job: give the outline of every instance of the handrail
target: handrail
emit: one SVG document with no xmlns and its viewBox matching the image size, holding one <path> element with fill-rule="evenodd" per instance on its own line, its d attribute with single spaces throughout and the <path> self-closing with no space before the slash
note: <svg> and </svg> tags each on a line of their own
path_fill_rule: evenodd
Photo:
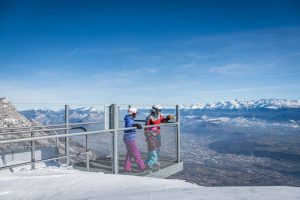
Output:
<svg viewBox="0 0 300 200">
<path fill-rule="evenodd" d="M 0 128 L 0 134 L 2 133 L 6 133 L 5 130 L 20 130 L 24 129 L 37 128 L 52 127 L 56 127 L 65 126 L 65 124 L 55 124 L 53 125 L 49 125 L 33 126 L 16 127 L 14 127 Z M 69 126 L 82 125 L 87 125 L 98 124 L 102 124 L 105 122 L 84 122 L 80 123 L 70 123 Z M 146 122 L 146 120 L 137 119 L 134 121 L 139 122 Z M 122 122 L 124 121 L 119 121 Z"/>
<path fill-rule="evenodd" d="M 65 130 L 69 130 L 73 128 L 71 127 L 67 127 L 69 128 L 62 128 L 46 129 L 41 129 L 21 131 L 7 132 L 0 132 L 0 135 L 8 135 L 21 134 L 26 133 L 39 132 L 54 131 Z"/>
<path fill-rule="evenodd" d="M 71 127 L 71 130 L 78 129 L 80 129 L 84 131 L 85 132 L 87 132 L 87 129 L 83 127 Z"/>
<path fill-rule="evenodd" d="M 65 126 L 65 124 L 56 124 L 52 125 L 47 125 L 35 126 L 31 126 L 17 127 L 13 127 L 1 128 L 0 131 L 1 134 L 1 131 L 7 130 L 20 129 L 38 128 L 51 127 L 56 127 Z M 105 122 L 83 122 L 81 123 L 70 123 L 69 126 L 82 125 L 98 124 L 101 124 Z"/>
<path fill-rule="evenodd" d="M 167 123 L 163 123 L 155 125 L 150 125 L 142 126 L 142 128 L 149 128 L 156 127 L 165 126 L 176 125 L 179 123 L 175 122 L 165 122 Z"/>
<path fill-rule="evenodd" d="M 21 131 L 5 132 L 0 132 L 0 135 L 7 135 L 22 134 L 26 133 L 39 132 L 54 131 L 65 130 L 78 129 L 78 127 L 69 127 L 67 128 L 61 128 L 47 129 L 43 129 L 29 130 Z M 160 126 L 166 126 L 166 124 L 172 124 L 176 125 L 176 122 L 166 122 L 168 123 L 163 123 L 159 125 L 151 125 L 143 126 L 143 128 L 148 128 Z M 86 129 L 85 130 L 86 132 Z"/>
<path fill-rule="evenodd" d="M 3 131 L 2 133 L 0 130 L 0 135 L 7 135 L 20 134 L 25 133 L 38 132 L 51 131 L 64 130 L 68 130 L 73 128 L 71 127 L 67 128 L 62 128 L 46 129 L 42 129 L 28 130 L 24 130 L 8 132 Z M 83 125 L 88 124 L 86 125 L 93 124 L 99 124 L 99 122 L 94 122 L 92 123 L 78 123 L 68 124 L 71 126 L 79 125 Z M 52 125 L 52 127 L 59 126 L 63 126 L 61 125 Z M 40 126 L 43 127 L 49 127 L 47 126 Z M 10 128 L 13 129 L 18 129 L 16 128 Z"/>
<path fill-rule="evenodd" d="M 0 141 L 0 144 L 14 143 L 23 142 L 33 141 L 40 140 L 57 138 L 61 138 L 78 136 L 95 134 L 100 133 L 113 132 L 116 130 L 114 129 L 109 129 L 105 130 L 93 131 L 87 132 L 73 133 L 58 135 L 42 136 L 30 138 L 23 138 L 8 140 L 4 140 Z M 166 123 L 154 125 L 142 126 L 142 128 L 147 128 L 165 126 L 176 125 L 179 123 L 175 122 L 170 122 L 172 123 Z M 116 129 L 117 131 L 134 130 L 138 128 L 134 127 L 130 127 L 128 128 L 120 128 Z"/>
<path fill-rule="evenodd" d="M 137 122 L 146 122 L 146 120 L 135 119 L 134 121 Z"/>
<path fill-rule="evenodd" d="M 107 130 L 96 131 L 88 132 L 84 132 L 68 134 L 57 135 L 43 136 L 36 137 L 30 138 L 22 138 L 10 140 L 6 140 L 0 141 L 0 144 L 13 143 L 24 142 L 40 140 L 48 139 L 59 138 L 72 137 L 76 136 L 80 136 L 90 134 L 94 134 L 107 132 L 111 132 L 115 129 L 109 129 Z"/>
</svg>

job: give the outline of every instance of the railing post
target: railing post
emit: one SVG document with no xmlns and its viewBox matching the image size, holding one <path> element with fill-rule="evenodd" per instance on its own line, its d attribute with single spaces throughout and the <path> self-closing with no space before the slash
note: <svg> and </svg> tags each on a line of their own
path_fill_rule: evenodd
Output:
<svg viewBox="0 0 300 200">
<path fill-rule="evenodd" d="M 3 100 L 5 99 L 0 97 L 0 104 L 1 110 L 0 108 L 1 114 L 0 113 L 1 117 L 1 123 L 0 123 L 2 128 L 2 125 L 4 128 L 4 105 Z"/>
<path fill-rule="evenodd" d="M 110 129 L 111 127 L 111 116 L 110 112 L 111 110 L 111 106 L 107 105 L 104 105 L 104 129 L 107 130 L 105 129 Z"/>
<path fill-rule="evenodd" d="M 65 160 L 67 167 L 70 163 L 69 154 L 69 137 L 66 137 L 65 140 L 65 156 L 67 156 Z M 69 127 L 69 105 L 65 105 L 65 128 L 70 128 Z M 69 132 L 69 130 L 67 129 L 65 130 L 65 134 L 68 134 Z"/>
<path fill-rule="evenodd" d="M 181 155 L 180 148 L 181 148 L 180 145 L 180 106 L 178 105 L 176 105 L 176 120 L 177 124 L 176 127 L 177 131 L 176 129 L 177 135 L 176 133 L 177 147 L 177 161 L 178 163 L 181 162 L 181 157 L 180 153 Z"/>
<path fill-rule="evenodd" d="M 87 161 L 86 159 L 86 166 L 88 173 L 90 170 L 89 157 L 89 152 L 87 152 L 86 157 Z"/>
<path fill-rule="evenodd" d="M 118 126 L 118 108 L 117 104 L 113 104 L 112 107 L 112 113 L 111 113 L 113 117 L 113 130 L 114 128 L 113 137 L 113 174 L 118 174 L 118 156 L 118 130 L 117 132 Z"/>
<path fill-rule="evenodd" d="M 35 170 L 35 142 L 33 139 L 31 142 L 31 170 Z M 31 137 L 32 139 L 35 135 L 34 132 L 31 132 Z"/>
<path fill-rule="evenodd" d="M 88 135 L 86 135 L 86 157 L 87 161 L 86 159 L 86 166 L 88 172 L 89 170 L 89 155 L 88 142 Z"/>
<path fill-rule="evenodd" d="M 59 145 L 59 141 L 57 137 L 55 140 L 55 146 L 58 147 Z M 55 130 L 55 132 L 57 136 L 57 132 Z"/>
</svg>

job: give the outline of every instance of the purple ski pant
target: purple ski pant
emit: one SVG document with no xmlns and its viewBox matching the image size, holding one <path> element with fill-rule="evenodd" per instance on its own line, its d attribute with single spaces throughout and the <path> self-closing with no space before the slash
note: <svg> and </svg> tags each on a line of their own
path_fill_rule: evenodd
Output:
<svg viewBox="0 0 300 200">
<path fill-rule="evenodd" d="M 131 160 L 132 156 L 134 158 L 137 165 L 140 170 L 144 170 L 145 168 L 144 162 L 142 161 L 141 156 L 136 144 L 135 140 L 131 141 L 124 141 L 124 142 L 126 145 L 127 150 L 127 154 L 124 165 L 124 170 L 127 171 L 131 171 Z"/>
</svg>

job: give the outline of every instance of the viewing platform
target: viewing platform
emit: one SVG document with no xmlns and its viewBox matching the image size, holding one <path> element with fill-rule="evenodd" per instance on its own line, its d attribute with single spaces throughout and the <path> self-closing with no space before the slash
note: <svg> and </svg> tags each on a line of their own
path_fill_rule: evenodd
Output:
<svg viewBox="0 0 300 200">
<path fill-rule="evenodd" d="M 130 106 L 113 104 L 104 106 L 103 112 L 99 118 L 99 121 L 74 123 L 70 123 L 70 106 L 64 105 L 64 123 L 58 124 L 45 125 L 37 124 L 33 126 L 11 127 L 1 127 L 0 132 L 0 171 L 6 171 L 33 170 L 42 167 L 53 166 L 57 167 L 62 166 L 71 166 L 76 169 L 85 171 L 100 172 L 107 174 L 121 174 L 165 178 L 183 170 L 183 163 L 180 157 L 180 110 L 178 105 L 172 107 L 168 107 L 164 112 L 175 115 L 175 119 L 166 123 L 162 123 L 157 125 L 145 126 L 145 116 L 150 113 L 148 108 L 139 108 L 139 113 L 136 121 L 142 125 L 142 129 L 137 129 L 136 127 L 124 128 L 124 118 Z M 161 135 L 162 141 L 159 160 L 160 166 L 140 171 L 132 159 L 132 172 L 125 172 L 123 167 L 127 152 L 126 147 L 123 141 L 123 134 L 125 130 L 131 130 L 136 129 L 136 142 L 141 154 L 143 160 L 146 159 L 148 151 L 144 133 L 145 128 L 157 127 L 161 127 Z M 10 116 L 5 109 L 1 108 L 1 115 Z M 1 120 L 6 120 L 2 116 Z"/>
</svg>

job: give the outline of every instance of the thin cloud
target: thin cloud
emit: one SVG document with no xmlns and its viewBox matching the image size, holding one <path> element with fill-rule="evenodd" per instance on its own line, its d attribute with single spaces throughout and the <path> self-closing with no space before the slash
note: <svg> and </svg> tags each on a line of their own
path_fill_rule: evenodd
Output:
<svg viewBox="0 0 300 200">
<path fill-rule="evenodd" d="M 71 57 L 78 53 L 79 49 L 77 48 L 74 49 L 63 56 L 54 64 L 56 65 L 64 61 L 70 57 Z"/>
<path fill-rule="evenodd" d="M 213 73 L 215 73 L 227 75 L 236 75 L 247 74 L 251 72 L 252 71 L 250 67 L 246 65 L 236 64 L 228 64 L 223 66 L 217 67 L 213 67 L 209 68 L 209 71 Z"/>
<path fill-rule="evenodd" d="M 67 54 L 66 53 L 65 57 L 69 57 L 74 55 L 80 50 L 77 48 L 75 49 Z"/>
</svg>

